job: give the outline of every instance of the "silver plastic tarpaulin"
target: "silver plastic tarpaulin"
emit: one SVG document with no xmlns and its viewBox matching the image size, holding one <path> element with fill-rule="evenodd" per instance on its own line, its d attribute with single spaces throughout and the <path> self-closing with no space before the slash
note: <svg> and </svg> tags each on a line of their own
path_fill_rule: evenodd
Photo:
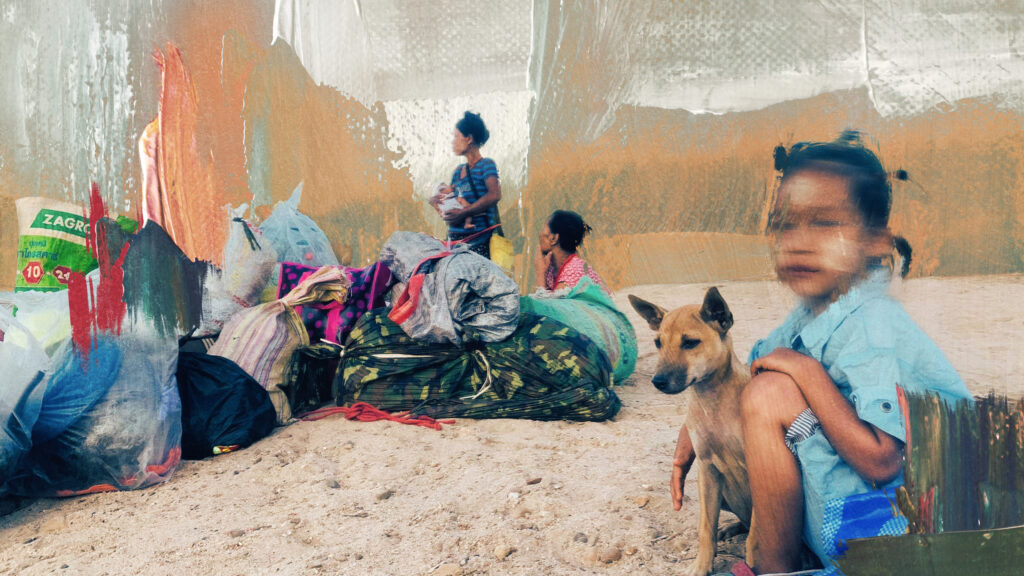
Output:
<svg viewBox="0 0 1024 576">
<path fill-rule="evenodd" d="M 440 259 L 427 261 L 416 271 L 416 266 L 431 256 L 436 256 L 448 250 L 442 242 L 426 234 L 400 231 L 392 234 L 382 247 L 380 259 L 402 283 L 407 284 L 414 273 L 425 273 L 417 307 L 410 317 L 399 325 L 412 338 L 428 342 L 450 342 L 460 346 L 468 342 L 499 342 L 510 336 L 516 328 L 519 316 L 519 287 L 496 264 L 458 244 L 451 249 L 451 254 Z"/>
</svg>

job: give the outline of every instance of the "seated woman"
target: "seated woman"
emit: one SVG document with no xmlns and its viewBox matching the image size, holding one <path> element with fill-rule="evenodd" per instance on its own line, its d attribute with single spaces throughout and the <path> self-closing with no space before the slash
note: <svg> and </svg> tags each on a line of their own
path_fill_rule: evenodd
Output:
<svg viewBox="0 0 1024 576">
<path fill-rule="evenodd" d="M 538 286 L 537 292 L 520 299 L 520 310 L 556 320 L 581 333 L 597 344 L 610 362 L 613 373 L 613 382 L 622 383 L 631 375 L 635 367 L 637 355 L 636 337 L 629 320 L 615 305 L 605 284 L 597 274 L 577 253 L 584 237 L 591 229 L 576 212 L 558 210 L 549 217 L 539 236 L 539 250 L 534 262 Z"/>
<path fill-rule="evenodd" d="M 572 211 L 556 210 L 548 219 L 539 236 L 539 248 L 534 261 L 538 289 L 552 291 L 567 288 L 574 288 L 585 275 L 607 292 L 607 288 L 596 272 L 576 253 L 584 237 L 592 231 L 580 215 Z"/>
</svg>

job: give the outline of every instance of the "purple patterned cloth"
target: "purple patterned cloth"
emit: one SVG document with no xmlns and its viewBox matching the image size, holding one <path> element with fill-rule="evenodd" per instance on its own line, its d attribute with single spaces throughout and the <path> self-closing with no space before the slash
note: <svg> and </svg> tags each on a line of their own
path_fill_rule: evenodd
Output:
<svg viewBox="0 0 1024 576">
<path fill-rule="evenodd" d="M 323 339 L 342 344 L 359 318 L 369 310 L 384 306 L 384 296 L 395 281 L 389 269 L 378 261 L 365 268 L 337 267 L 344 271 L 350 282 L 348 297 L 345 303 L 310 304 L 294 307 L 296 311 L 308 331 L 310 344 L 318 343 Z M 317 267 L 289 262 L 282 262 L 277 294 L 279 299 L 289 292 L 306 277 L 316 271 Z"/>
</svg>

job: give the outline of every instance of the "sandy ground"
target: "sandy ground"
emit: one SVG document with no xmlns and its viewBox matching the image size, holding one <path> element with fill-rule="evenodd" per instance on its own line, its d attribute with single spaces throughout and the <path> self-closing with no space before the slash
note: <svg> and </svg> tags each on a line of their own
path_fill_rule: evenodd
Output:
<svg viewBox="0 0 1024 576">
<path fill-rule="evenodd" d="M 616 421 L 601 423 L 460 420 L 440 432 L 385 422 L 355 423 L 337 417 L 285 427 L 248 450 L 183 464 L 167 484 L 136 492 L 102 494 L 66 500 L 38 500 L 0 518 L 0 574 L 404 574 L 678 574 L 695 558 L 697 500 L 688 498 L 681 512 L 672 511 L 666 483 L 675 437 L 685 413 L 686 395 L 665 396 L 649 385 L 656 361 L 651 332 L 629 308 L 641 344 L 637 374 L 619 390 L 624 406 Z M 1020 376 L 1024 355 L 1024 276 L 910 280 L 896 290 L 911 314 L 942 347 L 974 392 L 1024 393 Z M 755 339 L 779 323 L 792 304 L 789 295 L 774 282 L 723 283 L 721 290 L 737 318 L 733 332 L 738 354 L 745 358 Z M 629 292 L 669 307 L 700 301 L 707 285 L 638 287 L 615 294 L 624 310 Z M 742 549 L 742 536 L 723 543 L 715 567 L 724 570 Z M 695 495 L 695 473 L 686 486 Z"/>
</svg>

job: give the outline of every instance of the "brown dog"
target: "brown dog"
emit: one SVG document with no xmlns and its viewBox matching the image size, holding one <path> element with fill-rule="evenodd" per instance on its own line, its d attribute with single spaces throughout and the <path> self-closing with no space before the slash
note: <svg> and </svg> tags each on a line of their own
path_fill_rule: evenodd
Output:
<svg viewBox="0 0 1024 576">
<path fill-rule="evenodd" d="M 733 323 L 732 314 L 717 289 L 713 287 L 707 291 L 702 306 L 689 305 L 668 312 L 656 305 L 630 295 L 630 303 L 657 333 L 655 342 L 659 352 L 659 360 L 652 382 L 658 390 L 669 395 L 692 389 L 686 425 L 697 457 L 700 514 L 698 533 L 698 556 L 687 574 L 703 576 L 711 570 L 717 548 L 719 511 L 723 507 L 737 515 L 744 525 L 750 527 L 752 522 L 752 504 L 743 448 L 742 427 L 739 415 L 741 394 L 751 378 L 748 369 L 735 355 L 728 332 Z M 747 562 L 752 564 L 755 547 L 751 534 L 747 541 Z"/>
</svg>

